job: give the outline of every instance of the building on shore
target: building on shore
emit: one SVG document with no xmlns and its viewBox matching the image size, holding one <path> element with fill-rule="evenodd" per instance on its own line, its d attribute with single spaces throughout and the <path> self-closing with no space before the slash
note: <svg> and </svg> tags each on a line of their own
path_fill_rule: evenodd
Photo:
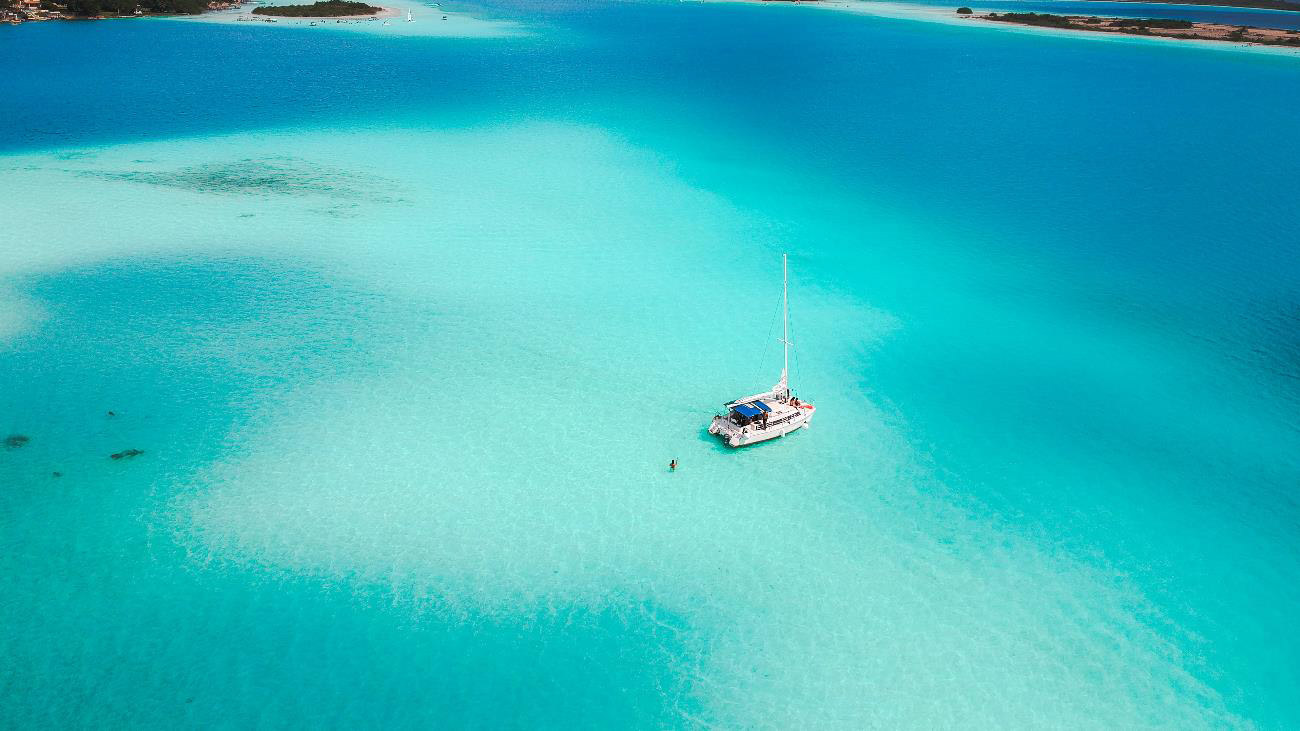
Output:
<svg viewBox="0 0 1300 731">
<path fill-rule="evenodd" d="M 0 22 L 7 22 L 16 24 L 25 21 L 46 20 L 57 19 L 63 17 L 59 11 L 48 6 L 42 7 L 42 0 L 10 0 L 0 11 Z"/>
</svg>

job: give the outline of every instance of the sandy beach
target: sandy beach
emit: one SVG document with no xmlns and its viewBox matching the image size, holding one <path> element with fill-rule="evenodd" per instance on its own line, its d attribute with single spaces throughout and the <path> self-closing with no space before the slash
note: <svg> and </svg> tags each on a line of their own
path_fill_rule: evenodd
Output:
<svg viewBox="0 0 1300 731">
<path fill-rule="evenodd" d="M 409 37 L 423 36 L 488 38 L 520 35 L 526 32 L 518 22 L 482 19 L 463 12 L 447 11 L 440 7 L 421 4 L 397 4 L 380 6 L 383 10 L 373 15 L 357 15 L 330 17 L 284 17 L 253 14 L 252 9 L 274 4 L 266 3 L 258 5 L 246 5 L 234 9 L 178 19 L 184 22 L 234 23 L 242 25 L 281 27 L 302 27 Z M 404 20 L 408 11 L 413 15 L 410 23 Z"/>
</svg>

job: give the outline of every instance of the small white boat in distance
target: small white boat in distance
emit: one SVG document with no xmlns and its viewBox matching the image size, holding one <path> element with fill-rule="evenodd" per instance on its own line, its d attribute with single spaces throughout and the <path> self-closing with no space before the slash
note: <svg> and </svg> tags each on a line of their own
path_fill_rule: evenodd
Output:
<svg viewBox="0 0 1300 731">
<path fill-rule="evenodd" d="M 413 22 L 413 16 L 412 12 L 409 8 L 406 15 L 406 22 Z"/>
<path fill-rule="evenodd" d="M 815 412 L 814 406 L 793 396 L 789 384 L 789 353 L 790 347 L 788 305 L 788 256 L 783 254 L 783 324 L 784 365 L 779 382 L 769 391 L 728 402 L 725 406 L 727 413 L 715 415 L 708 429 L 709 433 L 718 436 L 730 447 L 738 447 L 782 436 L 798 429 L 808 427 Z"/>
</svg>

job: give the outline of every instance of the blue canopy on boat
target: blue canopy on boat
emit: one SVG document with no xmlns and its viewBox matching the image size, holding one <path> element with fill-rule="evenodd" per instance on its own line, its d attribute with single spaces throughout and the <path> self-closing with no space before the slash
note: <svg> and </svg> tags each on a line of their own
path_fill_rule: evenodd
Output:
<svg viewBox="0 0 1300 731">
<path fill-rule="evenodd" d="M 750 418 L 756 417 L 765 412 L 771 412 L 771 408 L 761 401 L 755 401 L 744 404 L 739 404 L 733 407 L 735 411 L 743 416 Z"/>
</svg>

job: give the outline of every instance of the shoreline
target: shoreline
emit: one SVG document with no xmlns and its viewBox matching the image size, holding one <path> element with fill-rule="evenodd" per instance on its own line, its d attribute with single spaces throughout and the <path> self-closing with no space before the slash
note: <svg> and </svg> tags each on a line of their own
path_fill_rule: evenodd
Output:
<svg viewBox="0 0 1300 731">
<path fill-rule="evenodd" d="M 323 2 L 298 4 L 257 4 L 247 15 L 254 20 L 276 20 L 303 19 L 319 21 L 332 19 L 339 20 L 366 20 L 374 18 L 390 18 L 399 16 L 398 11 L 390 7 L 370 5 L 366 3 L 336 3 L 346 5 L 365 5 L 367 9 L 375 12 L 355 13 L 343 15 L 331 14 L 320 15 L 304 14 L 283 14 L 265 11 L 280 9 L 291 9 L 303 11 L 320 10 L 329 3 Z M 354 10 L 358 8 L 345 8 Z"/>
<path fill-rule="evenodd" d="M 1179 6 L 1231 10 L 1252 10 L 1291 13 L 1300 13 L 1300 4 L 1296 4 L 1292 7 L 1269 7 L 1257 5 L 1227 5 L 1221 4 L 1221 0 L 1216 0 L 1212 2 L 1197 2 L 1186 0 L 1085 0 L 1089 2 L 1106 2 Z"/>
<path fill-rule="evenodd" d="M 389 19 L 401 17 L 401 10 L 385 6 L 376 6 L 380 8 L 378 12 L 371 14 L 335 16 L 284 16 L 264 14 L 256 14 L 252 12 L 242 13 L 237 20 L 241 22 L 277 22 L 294 20 L 298 21 L 307 20 L 318 22 L 332 20 L 345 21 L 380 19 Z"/>
<path fill-rule="evenodd" d="M 252 9 L 264 5 L 248 0 L 233 0 L 229 2 L 213 2 L 201 13 L 159 13 L 153 12 L 125 15 L 109 15 L 83 16 L 67 14 L 64 7 L 34 15 L 26 14 L 13 19 L 0 13 L 0 27 L 21 25 L 34 22 L 117 20 L 132 18 L 150 18 L 156 21 L 163 21 L 212 24 L 233 24 L 245 27 L 309 28 L 390 35 L 396 37 L 491 38 L 520 36 L 528 33 L 525 27 L 514 21 L 482 19 L 462 12 L 446 10 L 436 1 L 431 8 L 424 3 L 410 4 L 385 2 L 375 14 L 336 16 L 288 16 L 253 14 Z M 408 11 L 414 11 L 414 22 L 403 22 Z"/>
<path fill-rule="evenodd" d="M 25 17 L 7 16 L 0 19 L 0 24 L 17 25 L 30 22 L 115 20 L 139 18 L 164 18 L 177 19 L 200 18 L 211 15 L 243 10 L 246 0 L 232 0 L 228 2 L 213 2 L 201 13 L 176 13 L 140 12 L 124 15 L 103 14 L 93 15 L 71 15 L 61 11 L 41 11 L 42 15 Z M 251 11 L 241 12 L 238 18 L 241 22 L 279 22 L 285 20 L 306 20 L 319 22 L 331 20 L 348 21 L 376 19 L 386 20 L 401 17 L 402 13 L 399 9 L 386 6 L 376 6 L 381 9 L 376 13 L 355 15 L 287 16 L 256 14 Z M 266 7 L 259 3 L 254 7 Z"/>
<path fill-rule="evenodd" d="M 1206 40 L 1153 35 L 1096 32 L 1071 28 L 1061 28 L 982 20 L 976 15 L 959 15 L 955 13 L 956 3 L 950 8 L 873 0 L 808 0 L 804 3 L 774 0 L 708 0 L 714 2 L 787 7 L 800 6 L 834 12 L 851 13 L 889 19 L 954 25 L 969 28 L 981 28 L 994 31 L 1031 33 L 1097 41 L 1169 43 L 1187 47 L 1237 52 L 1262 53 L 1300 57 L 1300 47 L 1220 40 Z M 987 14 L 988 10 L 981 10 L 978 14 Z"/>
<path fill-rule="evenodd" d="M 1300 31 L 1198 21 L 1150 18 L 1131 18 L 1085 15 L 1060 15 L 1036 13 L 991 13 L 980 14 L 958 14 L 985 21 L 1030 27 L 1146 38 L 1151 37 L 1185 41 L 1199 41 L 1300 50 Z"/>
<path fill-rule="evenodd" d="M 157 12 L 146 12 L 138 10 L 130 14 L 106 14 L 86 15 L 66 14 L 66 4 L 63 10 L 51 10 L 41 9 L 34 11 L 27 10 L 19 11 L 16 6 L 0 14 L 0 25 L 19 25 L 32 22 L 62 21 L 81 21 L 114 20 L 140 18 L 190 18 L 199 17 L 213 13 L 226 12 L 242 8 L 244 0 L 219 1 L 209 2 L 203 11 L 195 13 Z"/>
<path fill-rule="evenodd" d="M 525 35 L 527 31 L 519 24 L 511 21 L 483 19 L 460 12 L 445 10 L 436 2 L 432 8 L 424 4 L 404 4 L 384 0 L 379 13 L 367 15 L 331 16 L 291 16 L 253 15 L 247 2 L 241 8 L 176 19 L 181 22 L 229 24 L 245 27 L 305 28 L 323 29 L 400 37 L 488 38 Z M 407 11 L 413 12 L 413 22 L 406 22 Z"/>
</svg>

